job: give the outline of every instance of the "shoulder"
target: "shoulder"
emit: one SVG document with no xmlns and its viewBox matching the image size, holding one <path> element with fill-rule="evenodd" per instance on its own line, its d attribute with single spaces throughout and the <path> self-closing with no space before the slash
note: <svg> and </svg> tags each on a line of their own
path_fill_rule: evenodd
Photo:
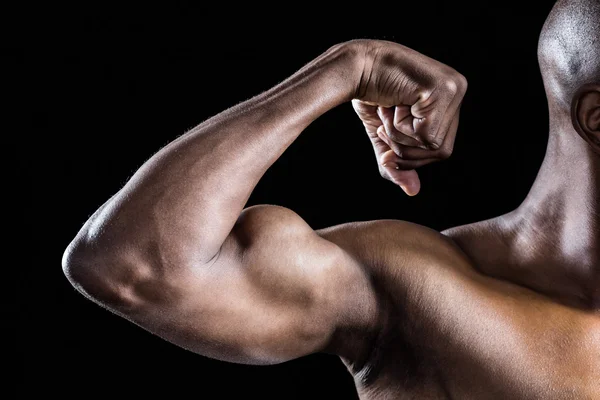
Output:
<svg viewBox="0 0 600 400">
<path fill-rule="evenodd" d="M 424 226 L 402 220 L 377 220 L 344 224 L 316 231 L 318 235 L 339 246 L 376 272 L 390 267 L 396 270 L 409 266 L 415 267 L 435 264 L 439 267 L 446 265 L 461 269 L 473 269 L 467 256 L 451 237 Z"/>
</svg>

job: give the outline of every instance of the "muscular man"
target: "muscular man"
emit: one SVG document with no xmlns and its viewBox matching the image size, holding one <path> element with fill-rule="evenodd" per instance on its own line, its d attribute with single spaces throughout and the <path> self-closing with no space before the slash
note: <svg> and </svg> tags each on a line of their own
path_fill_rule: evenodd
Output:
<svg viewBox="0 0 600 400">
<path fill-rule="evenodd" d="M 382 175 L 413 196 L 420 190 L 415 168 L 448 156 L 452 150 L 461 101 L 466 89 L 465 79 L 453 69 L 396 43 L 362 40 L 338 44 L 274 88 L 212 118 L 166 146 L 143 165 L 130 181 L 91 217 L 65 252 L 63 267 L 68 279 L 86 296 L 164 339 L 197 353 L 226 361 L 256 364 L 278 363 L 320 351 L 339 355 L 353 375 L 361 399 L 600 399 L 600 64 L 600 2 L 596 0 L 560 1 L 556 4 L 545 25 L 539 43 L 539 56 L 550 108 L 551 128 L 547 155 L 530 195 L 516 211 L 495 219 L 439 233 L 411 223 L 391 220 L 351 223 L 315 231 L 290 209 L 267 205 L 244 208 L 247 198 L 263 174 L 310 122 L 338 104 L 351 100 L 372 142 Z M 527 112 L 515 104 L 515 112 Z"/>
</svg>

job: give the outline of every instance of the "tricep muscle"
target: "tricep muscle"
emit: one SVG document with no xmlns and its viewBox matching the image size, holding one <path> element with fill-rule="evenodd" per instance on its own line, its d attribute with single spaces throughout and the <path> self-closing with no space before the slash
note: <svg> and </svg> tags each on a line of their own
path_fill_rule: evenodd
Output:
<svg viewBox="0 0 600 400">
<path fill-rule="evenodd" d="M 206 356 L 227 361 L 254 364 L 268 364 L 281 362 L 327 349 L 336 331 L 343 324 L 363 324 L 373 309 L 373 294 L 366 276 L 358 264 L 336 245 L 320 237 L 303 220 L 290 210 L 274 206 L 256 206 L 244 210 L 215 259 L 206 265 L 189 267 L 169 282 L 169 287 L 149 292 L 173 293 L 169 295 L 150 295 L 127 317 L 143 327 L 174 343 Z M 354 306 L 356 297 L 361 297 L 361 310 Z"/>
</svg>

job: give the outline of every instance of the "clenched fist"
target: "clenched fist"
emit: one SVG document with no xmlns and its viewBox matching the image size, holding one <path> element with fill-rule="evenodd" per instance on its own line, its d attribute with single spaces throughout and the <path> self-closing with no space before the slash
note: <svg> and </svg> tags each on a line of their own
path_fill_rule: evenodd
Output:
<svg viewBox="0 0 600 400">
<path fill-rule="evenodd" d="M 362 73 L 352 105 L 364 125 L 375 151 L 381 175 L 398 185 L 409 195 L 416 195 L 420 189 L 420 182 L 415 169 L 426 164 L 449 157 L 452 151 L 458 125 L 460 105 L 467 89 L 466 79 L 452 68 L 406 47 L 393 42 L 369 40 L 359 40 L 348 43 L 356 48 L 363 60 Z"/>
</svg>

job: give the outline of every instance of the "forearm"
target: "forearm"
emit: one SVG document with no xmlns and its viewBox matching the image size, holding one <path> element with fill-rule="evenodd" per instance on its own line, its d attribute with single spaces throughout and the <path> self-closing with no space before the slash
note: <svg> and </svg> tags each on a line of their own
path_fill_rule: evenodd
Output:
<svg viewBox="0 0 600 400">
<path fill-rule="evenodd" d="M 253 189 L 263 174 L 284 151 L 311 122 L 330 109 L 352 98 L 360 77 L 360 62 L 349 46 L 339 46 L 331 49 L 279 85 L 204 122 L 168 145 L 147 161 L 121 190 L 93 218 L 82 231 L 89 238 L 95 238 L 97 248 L 118 242 L 146 249 L 159 245 L 162 257 L 185 255 L 199 261 L 208 261 L 215 255 L 236 221 Z"/>
</svg>

